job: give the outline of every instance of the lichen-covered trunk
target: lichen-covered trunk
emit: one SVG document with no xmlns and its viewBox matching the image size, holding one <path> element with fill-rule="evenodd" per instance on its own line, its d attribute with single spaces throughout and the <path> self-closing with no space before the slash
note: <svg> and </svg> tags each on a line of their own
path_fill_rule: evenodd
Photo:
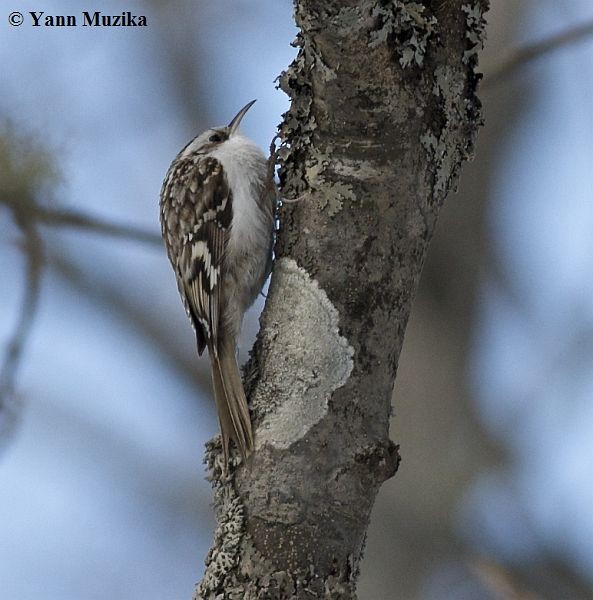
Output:
<svg viewBox="0 0 593 600">
<path fill-rule="evenodd" d="M 256 429 L 256 452 L 229 476 L 222 475 L 219 444 L 211 443 L 207 455 L 212 474 L 218 525 L 203 581 L 196 587 L 196 598 L 225 599 L 353 598 L 370 513 L 380 484 L 395 473 L 399 459 L 397 448 L 388 438 L 391 394 L 411 303 L 440 208 L 464 160 L 470 156 L 480 116 L 474 69 L 483 34 L 486 0 L 458 1 L 296 0 L 299 56 L 281 78 L 281 86 L 293 100 L 281 126 L 282 147 L 280 152 L 282 196 L 299 200 L 282 206 L 274 272 L 256 346 L 246 374 L 246 385 Z"/>
</svg>

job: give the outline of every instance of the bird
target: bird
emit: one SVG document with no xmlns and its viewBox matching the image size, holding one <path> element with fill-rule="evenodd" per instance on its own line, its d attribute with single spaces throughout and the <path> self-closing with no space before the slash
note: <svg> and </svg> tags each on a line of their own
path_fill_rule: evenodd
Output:
<svg viewBox="0 0 593 600">
<path fill-rule="evenodd" d="M 221 432 L 225 469 L 229 468 L 230 439 L 234 442 L 245 461 L 254 448 L 254 435 L 247 401 L 237 361 L 237 342 L 246 310 L 254 303 L 271 271 L 273 255 L 275 213 L 277 190 L 265 155 L 257 145 L 239 132 L 239 124 L 255 100 L 243 107 L 226 126 L 208 129 L 186 144 L 171 163 L 164 180 L 160 195 L 160 212 L 161 230 L 168 256 L 174 271 L 180 296 L 195 332 L 199 357 L 207 347 L 209 353 L 215 403 Z"/>
</svg>

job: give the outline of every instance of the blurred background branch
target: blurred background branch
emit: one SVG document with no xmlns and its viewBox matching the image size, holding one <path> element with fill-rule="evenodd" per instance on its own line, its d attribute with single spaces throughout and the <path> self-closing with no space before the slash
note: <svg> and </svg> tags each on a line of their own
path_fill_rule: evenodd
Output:
<svg viewBox="0 0 593 600">
<path fill-rule="evenodd" d="M 508 57 L 492 67 L 488 69 L 488 73 L 483 82 L 482 89 L 485 90 L 498 84 L 521 68 L 533 61 L 543 57 L 552 52 L 567 46 L 581 42 L 589 38 L 593 35 L 593 21 L 569 28 L 533 44 L 527 45 L 516 50 Z"/>
<path fill-rule="evenodd" d="M 20 239 L 17 245 L 22 250 L 25 261 L 25 273 L 23 294 L 13 331 L 7 342 L 0 370 L 0 442 L 4 443 L 14 423 L 17 403 L 16 380 L 20 363 L 26 348 L 26 344 L 33 327 L 40 296 L 42 271 L 44 259 L 42 242 L 34 222 L 29 218 L 26 208 L 38 192 L 54 174 L 49 157 L 43 153 L 33 151 L 29 141 L 18 137 L 7 124 L 0 129 L 0 180 L 2 184 L 0 191 L 0 204 L 4 204 L 9 208 L 12 219 L 20 234 Z"/>
<path fill-rule="evenodd" d="M 156 318 L 145 309 L 132 301 L 123 294 L 120 286 L 94 273 L 90 274 L 61 252 L 59 248 L 49 252 L 46 260 L 48 267 L 54 271 L 63 280 L 79 292 L 88 296 L 100 305 L 109 306 L 112 311 L 116 312 L 145 338 L 146 342 L 159 351 L 163 360 L 168 363 L 178 376 L 194 383 L 206 393 L 209 389 L 210 379 L 208 372 L 196 370 L 196 357 L 185 351 L 183 346 L 180 346 L 177 339 L 171 336 L 167 322 Z"/>
<path fill-rule="evenodd" d="M 44 261 L 42 242 L 34 226 L 17 210 L 13 210 L 13 217 L 22 234 L 22 238 L 19 245 L 23 250 L 26 263 L 25 269 L 26 275 L 21 306 L 13 332 L 6 344 L 4 359 L 0 367 L 0 445 L 6 443 L 13 428 L 17 413 L 17 400 L 16 382 L 19 365 L 25 351 L 27 340 L 33 328 L 40 297 L 42 266 Z"/>
<path fill-rule="evenodd" d="M 114 223 L 91 216 L 77 210 L 51 207 L 42 205 L 32 195 L 22 196 L 2 192 L 0 196 L 0 205 L 4 205 L 16 215 L 18 214 L 20 221 L 37 225 L 38 224 L 55 228 L 69 228 L 80 229 L 95 234 L 124 239 L 137 242 L 155 245 L 160 248 L 162 244 L 162 239 L 159 233 L 147 231 L 139 227 Z"/>
<path fill-rule="evenodd" d="M 21 235 L 18 245 L 25 257 L 25 288 L 13 333 L 6 344 L 5 354 L 0 371 L 0 436 L 6 436 L 15 416 L 17 398 L 16 381 L 19 366 L 35 321 L 35 317 L 40 301 L 42 272 L 47 263 L 42 240 L 38 230 L 38 225 L 61 228 L 75 228 L 101 235 L 162 246 L 161 236 L 137 227 L 121 225 L 91 217 L 79 211 L 59 209 L 41 204 L 41 198 L 51 198 L 57 177 L 57 172 L 48 151 L 38 146 L 31 138 L 17 133 L 12 125 L 5 123 L 0 129 L 0 178 L 2 185 L 0 192 L 0 205 L 8 209 Z M 135 311 L 128 310 L 128 317 Z"/>
<path fill-rule="evenodd" d="M 159 233 L 150 232 L 138 227 L 113 223 L 93 217 L 73 209 L 59 209 L 40 206 L 41 205 L 34 203 L 20 204 L 18 210 L 29 222 L 41 224 L 49 227 L 82 229 L 90 233 L 129 240 L 156 246 L 160 249 L 162 245 L 162 239 Z M 12 209 L 16 209 L 17 202 L 6 201 L 5 204 Z"/>
</svg>

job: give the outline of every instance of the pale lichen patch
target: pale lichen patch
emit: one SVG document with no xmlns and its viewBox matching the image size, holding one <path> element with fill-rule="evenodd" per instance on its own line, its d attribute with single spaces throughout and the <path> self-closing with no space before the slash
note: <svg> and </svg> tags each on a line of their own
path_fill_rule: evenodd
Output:
<svg viewBox="0 0 593 600">
<path fill-rule="evenodd" d="M 337 180 L 328 171 L 329 167 L 332 163 L 329 156 L 316 152 L 306 161 L 305 178 L 309 188 L 312 192 L 316 192 L 320 210 L 327 210 L 329 215 L 333 217 L 339 213 L 343 206 L 343 202 L 349 200 L 354 200 L 355 196 L 352 186 L 345 182 Z"/>
<path fill-rule="evenodd" d="M 366 24 L 361 14 L 360 8 L 357 6 L 348 6 L 340 8 L 336 17 L 336 21 L 340 22 L 341 28 L 345 34 L 350 35 L 352 31 L 358 31 L 366 26 Z"/>
<path fill-rule="evenodd" d="M 339 182 L 335 182 L 327 188 L 325 195 L 327 202 L 326 207 L 329 215 L 332 217 L 336 216 L 342 209 L 344 200 L 351 200 L 355 199 L 354 193 L 352 188 L 353 187 L 347 184 Z"/>
<path fill-rule="evenodd" d="M 326 82 L 331 80 L 336 79 L 337 75 L 334 69 L 329 66 L 320 51 L 315 46 L 311 44 L 311 46 L 309 49 L 312 55 L 315 67 L 319 72 L 322 80 Z"/>
<path fill-rule="evenodd" d="M 462 5 L 462 10 L 466 15 L 466 19 L 467 27 L 465 36 L 469 44 L 469 48 L 465 51 L 462 59 L 465 64 L 469 64 L 473 61 L 477 61 L 478 52 L 483 48 L 486 32 L 486 22 L 483 16 L 482 6 L 478 3 L 473 6 L 469 4 Z"/>
<path fill-rule="evenodd" d="M 434 193 L 443 194 L 447 192 L 450 186 L 450 182 L 455 178 L 460 159 L 466 159 L 468 156 L 459 156 L 459 150 L 453 136 L 449 136 L 449 127 L 458 121 L 459 115 L 463 113 L 463 102 L 465 83 L 463 73 L 446 66 L 439 66 L 435 69 L 434 78 L 433 94 L 440 99 L 442 115 L 443 126 L 437 137 L 430 129 L 421 136 L 421 143 L 432 157 L 435 165 L 435 174 Z"/>
<path fill-rule="evenodd" d="M 263 327 L 262 343 L 264 348 L 272 345 L 283 348 L 282 354 L 268 354 L 261 363 L 260 383 L 253 392 L 252 403 L 256 411 L 266 412 L 256 432 L 256 449 L 268 444 L 276 448 L 286 448 L 303 438 L 309 430 L 327 414 L 329 400 L 333 392 L 346 383 L 352 370 L 354 350 L 339 331 L 339 314 L 322 288 L 293 259 L 283 258 L 276 263 L 270 288 Z"/>
<path fill-rule="evenodd" d="M 280 165 L 280 178 L 283 183 L 283 194 L 287 197 L 299 197 L 309 190 L 304 165 L 300 159 L 306 154 L 312 143 L 313 134 L 317 126 L 314 116 L 311 112 L 312 98 L 310 83 L 305 74 L 314 67 L 314 59 L 311 52 L 304 48 L 303 37 L 300 33 L 292 45 L 300 48 L 299 53 L 289 68 L 280 75 L 278 82 L 280 88 L 292 97 L 291 107 L 283 116 L 283 121 L 279 129 L 280 136 L 282 143 L 278 151 L 278 158 Z M 285 180 L 285 174 L 291 172 L 289 180 Z"/>
<path fill-rule="evenodd" d="M 233 586 L 229 582 L 229 578 L 233 578 L 234 572 L 239 564 L 241 546 L 245 533 L 244 518 L 244 506 L 230 478 L 223 476 L 222 450 L 219 436 L 207 444 L 205 460 L 211 472 L 210 478 L 214 492 L 214 505 L 218 524 L 214 536 L 214 543 L 205 560 L 206 568 L 202 581 L 195 587 L 194 600 L 217 599 L 222 597 L 231 599 L 232 595 L 226 595 Z M 235 468 L 235 459 L 231 459 L 230 470 Z"/>
<path fill-rule="evenodd" d="M 428 43 L 431 37 L 437 37 L 437 19 L 428 13 L 425 6 L 416 2 L 409 2 L 398 0 L 377 4 L 372 10 L 370 15 L 378 21 L 379 27 L 370 33 L 369 47 L 374 48 L 391 40 L 396 40 L 400 43 L 394 45 L 398 50 L 400 54 L 399 62 L 402 67 L 406 68 L 413 65 L 422 66 Z"/>
</svg>

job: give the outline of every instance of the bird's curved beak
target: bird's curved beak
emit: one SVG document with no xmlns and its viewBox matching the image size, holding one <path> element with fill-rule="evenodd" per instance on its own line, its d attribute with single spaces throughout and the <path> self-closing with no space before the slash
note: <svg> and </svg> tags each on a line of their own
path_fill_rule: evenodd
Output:
<svg viewBox="0 0 593 600">
<path fill-rule="evenodd" d="M 232 120 L 228 125 L 229 133 L 229 138 L 233 135 L 238 128 L 242 119 L 250 108 L 257 100 L 254 99 L 242 108 Z"/>
</svg>

